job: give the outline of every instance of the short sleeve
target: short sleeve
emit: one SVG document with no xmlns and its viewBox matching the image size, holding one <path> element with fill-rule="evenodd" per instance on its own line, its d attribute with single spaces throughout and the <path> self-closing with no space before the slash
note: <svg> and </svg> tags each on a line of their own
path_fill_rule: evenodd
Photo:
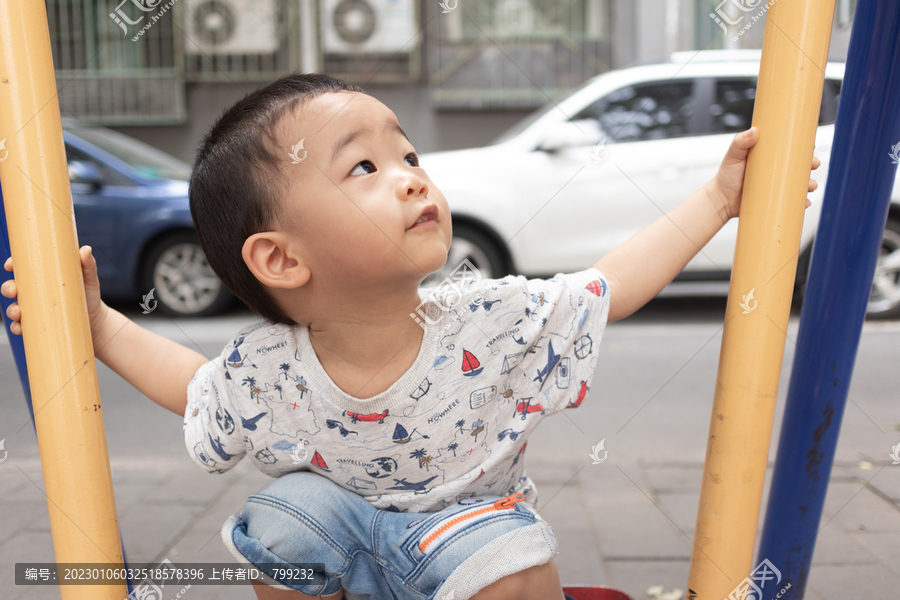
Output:
<svg viewBox="0 0 900 600">
<path fill-rule="evenodd" d="M 529 387 L 528 394 L 535 397 L 547 415 L 580 406 L 591 387 L 599 353 L 599 347 L 607 322 L 610 305 L 610 288 L 606 279 L 595 267 L 582 271 L 565 274 L 560 273 L 549 279 L 527 279 L 521 276 L 514 278 L 515 284 L 523 289 L 524 297 L 521 318 L 522 339 L 527 341 L 527 349 L 520 363 Z"/>
<path fill-rule="evenodd" d="M 232 345 L 230 341 L 221 355 L 201 366 L 188 385 L 187 394 L 188 399 L 183 428 L 186 447 L 193 461 L 200 467 L 209 472 L 221 473 L 235 466 L 246 453 L 238 413 L 234 407 L 232 395 L 231 382 L 228 378 L 225 360 L 232 350 Z"/>
</svg>

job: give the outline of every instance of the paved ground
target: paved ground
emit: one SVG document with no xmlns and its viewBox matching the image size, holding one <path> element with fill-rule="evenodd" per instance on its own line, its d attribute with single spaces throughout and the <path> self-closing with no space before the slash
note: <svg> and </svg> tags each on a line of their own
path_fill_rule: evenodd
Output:
<svg viewBox="0 0 900 600">
<path fill-rule="evenodd" d="M 724 314 L 724 299 L 658 299 L 630 318 L 609 326 L 600 347 L 601 358 L 590 394 L 579 408 L 545 421 L 529 441 L 526 470 L 539 486 L 542 516 L 552 524 L 562 549 L 556 560 L 564 583 L 601 584 L 619 588 L 642 600 L 649 585 L 685 589 Z M 890 448 L 899 442 L 900 323 L 867 323 L 860 345 L 835 465 L 806 598 L 815 600 L 894 599 L 900 597 L 900 468 L 891 464 Z M 194 562 L 232 561 L 217 534 L 224 520 L 269 481 L 246 460 L 224 475 L 206 475 L 192 463 L 183 446 L 180 418 L 157 407 L 102 364 L 98 369 L 121 531 L 129 560 L 136 563 L 163 560 Z M 0 599 L 60 599 L 58 588 L 13 586 L 14 562 L 52 562 L 53 552 L 37 446 L 9 351 L 0 347 L 0 438 L 5 438 L 9 457 L 0 466 Z M 133 315 L 141 324 L 184 343 L 194 342 L 208 356 L 215 356 L 233 333 L 253 317 L 240 312 L 215 320 L 172 322 L 158 315 Z M 194 586 L 186 600 L 253 600 L 251 588 L 242 586 Z M 786 343 L 776 425 L 777 432 L 795 347 Z M 594 466 L 588 454 L 602 438 L 610 455 L 604 463 Z M 798 324 L 794 315 L 788 334 L 794 340 Z"/>
</svg>

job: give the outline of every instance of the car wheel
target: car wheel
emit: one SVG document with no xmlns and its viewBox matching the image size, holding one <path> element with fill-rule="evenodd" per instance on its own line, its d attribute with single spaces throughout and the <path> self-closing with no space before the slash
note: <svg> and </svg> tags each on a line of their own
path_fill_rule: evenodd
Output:
<svg viewBox="0 0 900 600">
<path fill-rule="evenodd" d="M 452 273 L 466 260 L 479 272 L 481 279 L 491 279 L 502 278 L 508 274 L 506 263 L 503 253 L 492 239 L 480 229 L 469 225 L 458 225 L 454 224 L 451 242 L 447 260 L 443 268 L 427 277 L 420 286 L 425 287 L 432 287 L 451 277 Z"/>
<path fill-rule="evenodd" d="M 158 242 L 148 251 L 142 270 L 142 293 L 153 289 L 160 308 L 166 314 L 177 316 L 199 317 L 217 314 L 232 306 L 235 298 L 219 279 L 209 265 L 195 233 L 184 231 L 169 235 Z"/>
<path fill-rule="evenodd" d="M 867 318 L 879 319 L 900 317 L 900 221 L 888 219 L 882 240 L 866 314 Z"/>
</svg>

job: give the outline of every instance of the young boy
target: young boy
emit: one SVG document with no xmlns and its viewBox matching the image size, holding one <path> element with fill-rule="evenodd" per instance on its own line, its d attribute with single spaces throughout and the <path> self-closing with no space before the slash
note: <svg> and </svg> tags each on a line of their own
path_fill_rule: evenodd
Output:
<svg viewBox="0 0 900 600">
<path fill-rule="evenodd" d="M 159 405 L 184 416 L 184 439 L 193 461 L 209 472 L 222 473 L 246 455 L 263 472 L 277 478 L 223 526 L 223 540 L 239 561 L 255 563 L 324 563 L 315 584 L 274 576 L 255 589 L 259 598 L 351 598 L 564 599 L 553 558 L 558 548 L 549 525 L 537 514 L 538 493 L 524 471 L 523 455 L 529 435 L 542 418 L 581 404 L 590 386 L 605 325 L 633 313 L 666 286 L 729 219 L 738 216 L 746 157 L 759 136 L 755 128 L 736 135 L 715 177 L 679 205 L 585 270 L 544 280 L 512 276 L 486 281 L 467 271 L 454 285 L 455 302 L 426 297 L 418 285 L 446 263 L 451 236 L 451 215 L 445 198 L 426 174 L 392 110 L 357 88 L 323 74 L 287 76 L 245 97 L 220 118 L 202 142 L 190 179 L 190 203 L 196 230 L 209 263 L 226 286 L 266 320 L 242 329 L 214 360 L 143 329 L 103 303 L 89 245 L 80 249 L 95 355 Z M 20 310 L 14 303 L 8 311 L 14 333 L 21 333 Z M 1 293 L 16 298 L 15 282 L 6 283 Z"/>
</svg>

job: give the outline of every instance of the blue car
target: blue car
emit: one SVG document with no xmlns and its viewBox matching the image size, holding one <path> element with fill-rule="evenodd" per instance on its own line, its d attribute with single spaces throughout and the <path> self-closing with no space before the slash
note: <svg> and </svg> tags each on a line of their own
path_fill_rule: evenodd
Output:
<svg viewBox="0 0 900 600">
<path fill-rule="evenodd" d="M 167 314 L 178 316 L 205 316 L 220 313 L 232 307 L 237 301 L 211 269 L 201 248 L 193 226 L 188 199 L 188 181 L 190 165 L 140 141 L 109 129 L 64 119 L 63 130 L 79 245 L 91 245 L 97 264 L 103 300 L 135 301 L 139 303 L 152 291 L 158 307 Z M 153 308 L 154 302 L 148 297 L 148 305 Z"/>
</svg>

